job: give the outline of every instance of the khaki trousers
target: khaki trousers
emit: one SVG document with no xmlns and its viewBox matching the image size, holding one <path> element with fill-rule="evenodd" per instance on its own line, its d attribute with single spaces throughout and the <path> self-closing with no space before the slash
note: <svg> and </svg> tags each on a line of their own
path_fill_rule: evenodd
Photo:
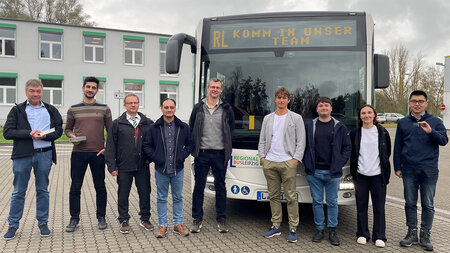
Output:
<svg viewBox="0 0 450 253">
<path fill-rule="evenodd" d="M 299 218 L 298 201 L 296 197 L 296 173 L 297 165 L 292 159 L 284 162 L 273 162 L 265 159 L 263 163 L 263 169 L 265 177 L 267 181 L 271 211 L 272 215 L 271 221 L 274 226 L 280 227 L 282 220 L 282 207 L 280 199 L 281 191 L 281 184 L 283 184 L 284 194 L 287 201 L 287 207 L 290 229 L 296 229 L 299 223 Z"/>
</svg>

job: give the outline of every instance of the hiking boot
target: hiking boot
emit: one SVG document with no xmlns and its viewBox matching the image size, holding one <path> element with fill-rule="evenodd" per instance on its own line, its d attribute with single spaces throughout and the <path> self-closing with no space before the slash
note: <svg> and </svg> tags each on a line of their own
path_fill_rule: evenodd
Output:
<svg viewBox="0 0 450 253">
<path fill-rule="evenodd" d="M 154 227 L 151 223 L 151 222 L 147 220 L 143 220 L 140 222 L 140 226 L 144 228 L 147 231 L 153 231 Z"/>
<path fill-rule="evenodd" d="M 107 228 L 107 225 L 105 217 L 99 217 L 98 220 L 98 229 L 103 230 Z"/>
<path fill-rule="evenodd" d="M 178 234 L 182 236 L 189 236 L 189 231 L 182 225 L 184 224 L 179 224 L 175 226 L 174 225 L 173 232 Z"/>
<path fill-rule="evenodd" d="M 339 246 L 340 245 L 340 241 L 338 237 L 336 232 L 336 228 L 334 228 L 330 227 L 329 230 L 329 240 L 331 244 L 335 246 Z"/>
<path fill-rule="evenodd" d="M 298 236 L 295 228 L 291 228 L 289 234 L 287 238 L 287 241 L 291 243 L 296 243 L 298 238 Z"/>
<path fill-rule="evenodd" d="M 70 221 L 70 223 L 66 226 L 65 231 L 68 232 L 74 232 L 76 229 L 78 225 L 79 221 L 80 220 L 71 218 Z"/>
<path fill-rule="evenodd" d="M 156 238 L 164 238 L 166 236 L 167 232 L 167 226 L 161 226 L 160 225 L 159 230 L 156 235 Z"/>
<path fill-rule="evenodd" d="M 40 233 L 41 237 L 46 237 L 50 236 L 51 232 L 49 229 L 47 224 L 43 224 L 39 226 Z"/>
<path fill-rule="evenodd" d="M 226 220 L 224 219 L 220 220 L 217 223 L 217 227 L 220 233 L 225 233 L 229 232 L 228 226 L 226 224 Z"/>
<path fill-rule="evenodd" d="M 404 239 L 400 241 L 400 246 L 407 247 L 409 247 L 413 245 L 413 244 L 417 244 L 418 242 L 417 228 L 408 228 L 408 230 L 407 234 Z"/>
<path fill-rule="evenodd" d="M 312 238 L 312 241 L 315 242 L 321 242 L 321 241 L 324 237 L 324 230 L 316 230 L 316 232 Z"/>
<path fill-rule="evenodd" d="M 8 231 L 4 234 L 4 238 L 5 240 L 9 240 L 14 239 L 17 229 L 17 228 L 9 226 L 8 229 Z"/>
<path fill-rule="evenodd" d="M 200 219 L 194 219 L 193 222 L 192 226 L 190 230 L 193 233 L 199 233 L 201 231 L 202 225 L 202 220 Z"/>
<path fill-rule="evenodd" d="M 281 235 L 281 231 L 280 228 L 272 225 L 268 230 L 268 231 L 263 234 L 263 236 L 267 238 L 272 238 L 270 237 Z"/>
<path fill-rule="evenodd" d="M 120 225 L 120 233 L 124 234 L 128 234 L 131 228 L 130 227 L 128 220 L 124 220 Z"/>
<path fill-rule="evenodd" d="M 429 251 L 433 251 L 433 245 L 431 244 L 430 237 L 430 230 L 421 229 L 420 232 L 420 245 L 424 250 Z"/>
</svg>

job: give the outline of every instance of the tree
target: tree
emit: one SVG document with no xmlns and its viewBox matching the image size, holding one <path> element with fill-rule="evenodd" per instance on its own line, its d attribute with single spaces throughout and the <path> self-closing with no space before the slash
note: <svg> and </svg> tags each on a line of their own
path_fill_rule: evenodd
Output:
<svg viewBox="0 0 450 253">
<path fill-rule="evenodd" d="M 435 66 L 430 66 L 422 73 L 421 77 L 421 88 L 427 93 L 428 101 L 429 105 L 428 106 L 427 111 L 438 116 L 441 112 L 440 107 L 443 103 L 444 83 L 444 75 L 443 71 L 439 68 Z"/>
<path fill-rule="evenodd" d="M 385 53 L 390 57 L 390 83 L 389 87 L 376 93 L 377 103 L 377 110 L 381 112 L 394 112 L 407 113 L 408 94 L 412 91 L 420 88 L 421 74 L 423 67 L 423 57 L 420 53 L 411 60 L 411 57 L 408 49 L 401 44 Z"/>
<path fill-rule="evenodd" d="M 55 23 L 90 26 L 94 26 L 96 24 L 88 20 L 91 17 L 87 14 L 83 13 L 83 6 L 76 0 L 0 0 L 0 15 L 1 17 L 41 21 Z"/>
</svg>

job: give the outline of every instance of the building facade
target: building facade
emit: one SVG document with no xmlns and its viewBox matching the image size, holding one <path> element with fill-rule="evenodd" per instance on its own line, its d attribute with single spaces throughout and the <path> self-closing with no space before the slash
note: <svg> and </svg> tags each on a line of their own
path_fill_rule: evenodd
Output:
<svg viewBox="0 0 450 253">
<path fill-rule="evenodd" d="M 111 109 L 114 119 L 124 112 L 122 97 L 128 93 L 136 93 L 140 98 L 140 111 L 152 119 L 156 119 L 161 115 L 160 106 L 160 101 L 167 97 L 177 100 L 177 116 L 184 121 L 188 120 L 193 104 L 193 57 L 187 47 L 183 52 L 180 73 L 175 75 L 165 73 L 165 49 L 167 42 L 171 35 L 152 33 L 57 24 L 32 21 L 25 21 L 0 18 L 0 124 L 3 125 L 12 106 L 16 103 L 20 103 L 26 100 L 25 91 L 25 85 L 26 81 L 33 78 L 42 80 L 44 86 L 43 100 L 57 107 L 64 119 L 70 106 L 80 102 L 83 96 L 81 89 L 84 77 L 95 76 L 100 80 L 99 91 L 96 97 L 97 101 L 108 104 Z"/>
</svg>

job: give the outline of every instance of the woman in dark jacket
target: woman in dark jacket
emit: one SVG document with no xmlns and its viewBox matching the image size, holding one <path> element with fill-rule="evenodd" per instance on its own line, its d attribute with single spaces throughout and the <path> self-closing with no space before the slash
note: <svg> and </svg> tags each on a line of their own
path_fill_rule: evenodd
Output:
<svg viewBox="0 0 450 253">
<path fill-rule="evenodd" d="M 384 247 L 386 241 L 385 230 L 385 211 L 386 191 L 391 172 L 389 158 L 391 154 L 391 143 L 388 131 L 376 121 L 377 114 L 374 108 L 369 105 L 363 105 L 359 111 L 358 123 L 359 127 L 350 132 L 350 136 L 352 144 L 352 151 L 350 161 L 350 166 L 351 172 L 355 186 L 355 190 L 357 210 L 357 242 L 360 244 L 366 244 L 370 237 L 368 226 L 368 215 L 369 191 L 372 199 L 374 221 L 373 222 L 372 241 L 379 247 Z"/>
</svg>

